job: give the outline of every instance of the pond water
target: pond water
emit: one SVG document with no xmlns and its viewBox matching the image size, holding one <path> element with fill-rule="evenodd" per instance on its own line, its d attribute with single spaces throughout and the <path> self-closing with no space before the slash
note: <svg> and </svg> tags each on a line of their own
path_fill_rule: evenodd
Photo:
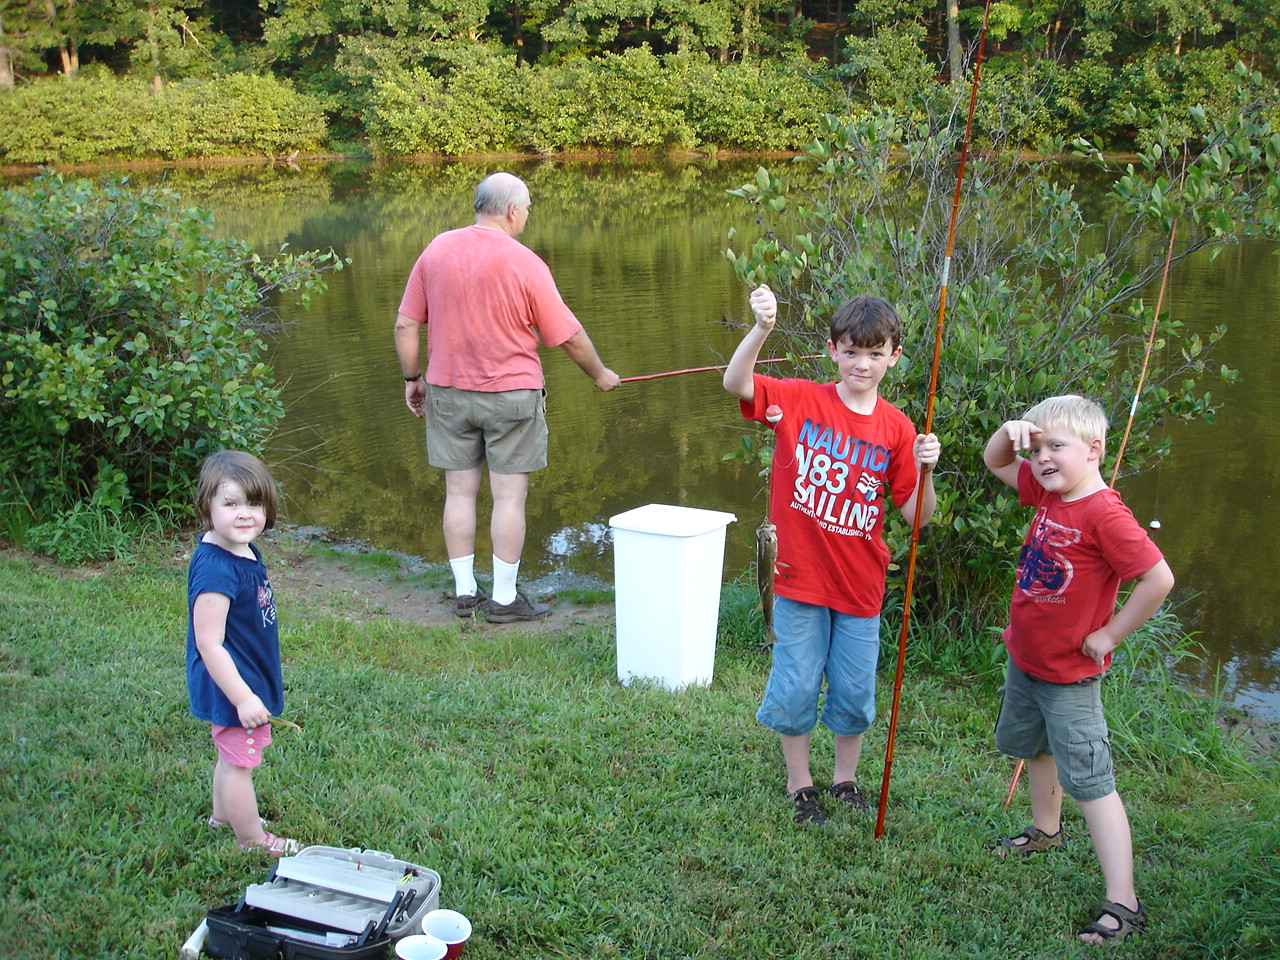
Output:
<svg viewBox="0 0 1280 960">
<path fill-rule="evenodd" d="M 441 473 L 427 468 L 420 423 L 406 412 L 391 329 L 407 271 L 435 233 L 470 222 L 473 186 L 488 169 L 460 163 L 440 165 L 374 164 L 167 171 L 163 176 L 187 198 L 215 212 L 218 229 L 269 249 L 286 240 L 294 249 L 333 248 L 352 261 L 309 312 L 287 310 L 294 323 L 278 345 L 277 372 L 286 383 L 288 417 L 270 458 L 286 487 L 285 519 L 441 563 L 446 559 L 438 520 L 444 491 Z M 1253 243 L 1182 265 L 1174 275 L 1168 308 L 1194 332 L 1227 323 L 1231 331 L 1216 356 L 1243 373 L 1215 423 L 1172 428 L 1173 456 L 1156 472 L 1120 482 L 1122 492 L 1141 522 L 1159 519 L 1158 541 L 1178 576 L 1179 613 L 1205 647 L 1204 661 L 1184 667 L 1188 684 L 1210 690 L 1221 666 L 1234 702 L 1280 716 L 1280 634 L 1267 550 L 1253 541 L 1276 520 L 1280 498 L 1280 339 L 1274 335 L 1280 292 L 1280 262 L 1270 244 Z M 566 301 L 584 323 L 606 363 L 624 377 L 724 363 L 739 338 L 728 322 L 748 317 L 745 294 L 721 254 L 727 228 L 748 229 L 744 207 L 725 192 L 751 178 L 757 161 L 629 164 L 511 164 L 531 184 L 535 205 L 522 240 L 548 262 Z M 609 517 L 645 503 L 679 504 L 734 513 L 726 539 L 726 577 L 741 573 L 753 559 L 753 532 L 764 511 L 763 480 L 738 461 L 724 461 L 746 430 L 716 371 L 634 383 L 602 395 L 559 349 L 543 353 L 549 393 L 550 466 L 531 481 L 523 582 L 612 581 Z M 487 572 L 486 511 L 477 548 L 478 568 Z"/>
</svg>

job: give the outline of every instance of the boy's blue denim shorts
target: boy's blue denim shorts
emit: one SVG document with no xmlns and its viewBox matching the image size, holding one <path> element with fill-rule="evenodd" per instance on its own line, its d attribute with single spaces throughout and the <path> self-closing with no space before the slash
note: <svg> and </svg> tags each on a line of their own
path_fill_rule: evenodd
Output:
<svg viewBox="0 0 1280 960">
<path fill-rule="evenodd" d="M 855 736 L 867 731 L 875 718 L 875 676 L 880 644 L 879 617 L 863 618 L 846 615 L 824 607 L 778 597 L 775 602 L 772 665 L 762 704 L 755 716 L 760 723 L 783 735 L 798 736 L 810 733 L 818 719 L 818 701 L 825 675 L 826 695 L 821 721 L 836 736 Z"/>
<path fill-rule="evenodd" d="M 1027 760 L 1047 752 L 1055 758 L 1059 780 L 1065 792 L 1078 801 L 1089 801 L 1107 796 L 1116 789 L 1108 730 L 1101 703 L 1101 676 L 1077 683 L 1055 683 L 1041 680 L 1023 672 L 1010 660 L 1007 667 L 1002 701 L 995 731 L 997 749 L 1010 756 Z"/>
</svg>

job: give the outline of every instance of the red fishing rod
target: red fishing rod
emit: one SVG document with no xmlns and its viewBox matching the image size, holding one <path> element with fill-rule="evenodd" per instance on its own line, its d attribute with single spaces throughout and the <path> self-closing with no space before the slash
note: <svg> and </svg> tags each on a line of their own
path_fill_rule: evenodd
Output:
<svg viewBox="0 0 1280 960">
<path fill-rule="evenodd" d="M 985 0 L 984 11 L 973 75 L 965 130 L 960 153 L 956 184 L 941 277 L 930 382 L 924 429 L 925 434 L 931 433 L 937 387 L 946 311 L 948 282 L 962 189 L 971 137 L 991 4 L 991 0 Z M 917 508 L 913 520 L 904 593 L 903 612 L 885 760 L 874 835 L 878 840 L 883 833 L 896 740 L 896 730 L 899 712 L 921 521 L 920 497 L 917 497 Z M 917 492 L 923 490 L 927 471 L 922 467 L 918 475 Z"/>
</svg>

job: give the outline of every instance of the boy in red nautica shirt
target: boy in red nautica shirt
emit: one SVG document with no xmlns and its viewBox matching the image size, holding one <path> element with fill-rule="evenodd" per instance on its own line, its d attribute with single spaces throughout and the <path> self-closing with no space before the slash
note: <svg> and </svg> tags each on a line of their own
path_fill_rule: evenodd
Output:
<svg viewBox="0 0 1280 960">
<path fill-rule="evenodd" d="M 1082 942 L 1118 941 L 1143 929 L 1147 915 L 1135 892 L 1131 832 L 1125 809 L 1116 789 L 1108 733 L 1100 696 L 1100 678 L 1110 665 L 1112 650 L 1154 614 L 1173 586 L 1173 575 L 1158 549 L 1100 474 L 1107 420 L 1097 403 L 1069 394 L 1048 399 L 998 429 L 985 447 L 984 461 L 994 475 L 1019 491 L 1020 501 L 1036 510 L 1019 555 L 1009 623 L 1003 637 L 1010 655 L 996 735 L 997 746 L 1003 753 L 1026 760 L 1033 822 L 1021 835 L 1001 841 L 1001 855 L 1025 855 L 1064 845 L 1060 816 L 1063 790 L 1075 798 L 1087 822 L 1104 877 L 1107 899 L 1098 918 L 1079 931 Z M 1115 610 L 1120 582 L 1138 581 L 1122 606 Z"/>
<path fill-rule="evenodd" d="M 810 737 L 825 676 L 826 694 L 821 720 L 834 736 L 834 766 L 829 795 L 852 810 L 865 813 L 870 807 L 855 780 L 863 739 L 875 716 L 875 673 L 880 643 L 879 626 L 889 554 L 882 536 L 889 498 L 911 522 L 918 508 L 925 523 L 935 508 L 932 472 L 941 452 L 937 437 L 917 434 L 908 417 L 878 395 L 879 383 L 901 355 L 902 322 L 892 306 L 880 298 L 863 294 L 838 307 L 830 321 L 828 350 L 839 376 L 835 382 L 772 378 L 753 373 L 758 354 L 776 319 L 776 298 L 766 285 L 750 295 L 755 322 L 736 350 L 724 373 L 724 387 L 739 400 L 743 417 L 771 425 L 777 439 L 770 474 L 769 517 L 778 530 L 772 667 L 757 720 L 779 734 L 796 823 L 821 824 L 826 820 L 810 770 Z M 916 489 L 923 468 L 925 481 Z"/>
</svg>

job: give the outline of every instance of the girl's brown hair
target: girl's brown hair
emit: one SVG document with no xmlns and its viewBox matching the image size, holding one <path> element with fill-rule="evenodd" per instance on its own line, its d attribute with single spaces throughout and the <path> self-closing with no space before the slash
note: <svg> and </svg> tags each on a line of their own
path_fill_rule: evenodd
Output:
<svg viewBox="0 0 1280 960">
<path fill-rule="evenodd" d="M 275 482 L 267 466 L 259 458 L 241 451 L 225 450 L 213 454 L 206 458 L 202 465 L 194 497 L 195 508 L 207 531 L 211 525 L 210 506 L 221 483 L 230 481 L 239 485 L 250 503 L 263 505 L 266 529 L 271 529 L 275 523 L 278 507 L 278 496 Z"/>
</svg>

